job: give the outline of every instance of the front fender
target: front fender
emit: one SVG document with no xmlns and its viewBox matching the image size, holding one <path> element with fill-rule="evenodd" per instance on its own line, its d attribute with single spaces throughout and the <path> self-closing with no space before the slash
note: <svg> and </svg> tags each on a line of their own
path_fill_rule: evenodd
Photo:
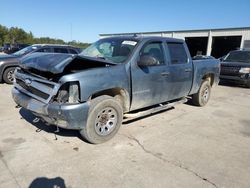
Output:
<svg viewBox="0 0 250 188">
<path fill-rule="evenodd" d="M 78 81 L 80 85 L 80 98 L 81 102 L 87 101 L 93 94 L 106 90 L 108 90 L 114 88 L 121 88 L 129 93 L 130 93 L 129 80 L 129 75 L 126 70 L 125 65 L 115 65 L 113 66 L 103 67 L 99 68 L 95 68 L 86 70 L 71 74 L 66 75 L 62 77 L 59 81 L 62 83 L 76 81 Z"/>
</svg>

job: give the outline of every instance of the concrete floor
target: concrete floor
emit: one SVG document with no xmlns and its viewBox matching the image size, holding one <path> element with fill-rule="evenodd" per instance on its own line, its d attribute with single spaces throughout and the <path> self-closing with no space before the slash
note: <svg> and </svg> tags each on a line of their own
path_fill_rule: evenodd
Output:
<svg viewBox="0 0 250 188">
<path fill-rule="evenodd" d="M 77 131 L 62 130 L 54 135 L 55 128 L 41 123 L 32 123 L 34 116 L 24 109 L 16 109 L 10 94 L 11 86 L 1 83 L 0 88 L 0 187 L 6 188 L 19 187 L 53 187 L 54 185 L 71 188 L 78 187 L 179 187 L 198 187 L 241 187 L 250 188 L 250 89 L 233 86 L 218 86 L 212 90 L 212 97 L 208 105 L 202 108 L 196 107 L 186 104 L 179 105 L 174 109 L 145 118 L 122 126 L 117 136 L 107 143 L 96 145 L 92 145 L 82 141 Z"/>
</svg>

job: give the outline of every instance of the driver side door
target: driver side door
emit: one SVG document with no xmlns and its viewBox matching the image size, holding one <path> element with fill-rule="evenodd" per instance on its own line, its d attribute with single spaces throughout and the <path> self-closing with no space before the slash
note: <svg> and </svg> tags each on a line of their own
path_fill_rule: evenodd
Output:
<svg viewBox="0 0 250 188">
<path fill-rule="evenodd" d="M 150 41 L 144 45 L 140 51 L 137 60 L 138 62 L 142 56 L 145 55 L 154 57 L 157 61 L 157 64 L 148 66 L 138 66 L 137 62 L 131 67 L 132 97 L 131 110 L 142 108 L 154 105 L 163 102 L 166 97 L 163 90 L 167 89 L 167 81 L 166 77 L 168 76 L 168 68 L 166 64 L 166 60 L 163 43 L 162 41 Z"/>
</svg>

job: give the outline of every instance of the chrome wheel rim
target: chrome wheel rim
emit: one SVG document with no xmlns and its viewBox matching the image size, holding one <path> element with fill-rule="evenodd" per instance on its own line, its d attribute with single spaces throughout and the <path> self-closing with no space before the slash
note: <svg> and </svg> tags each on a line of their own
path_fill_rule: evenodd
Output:
<svg viewBox="0 0 250 188">
<path fill-rule="evenodd" d="M 105 136 L 109 134 L 113 131 L 117 124 L 117 119 L 118 115 L 116 110 L 114 108 L 110 107 L 105 107 L 107 108 L 102 109 L 98 114 L 95 120 L 95 130 L 97 134 L 101 136 Z"/>
<path fill-rule="evenodd" d="M 14 70 L 12 70 L 7 73 L 7 78 L 10 82 L 14 82 Z"/>
<path fill-rule="evenodd" d="M 202 97 L 204 102 L 207 102 L 209 98 L 209 88 L 207 87 L 205 87 L 203 91 Z"/>
</svg>

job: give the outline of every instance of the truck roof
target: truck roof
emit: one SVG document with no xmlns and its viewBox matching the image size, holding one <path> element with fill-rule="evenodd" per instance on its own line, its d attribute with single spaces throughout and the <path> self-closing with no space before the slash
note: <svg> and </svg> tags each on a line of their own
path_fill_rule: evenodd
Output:
<svg viewBox="0 0 250 188">
<path fill-rule="evenodd" d="M 31 46 L 45 46 L 58 47 L 69 47 L 78 48 L 71 45 L 57 44 L 34 44 Z"/>
<path fill-rule="evenodd" d="M 164 40 L 168 42 L 184 42 L 184 40 L 180 39 L 167 37 L 153 36 L 140 36 L 134 35 L 136 36 L 117 36 L 107 37 L 107 38 L 112 39 L 112 38 L 115 39 L 136 40 L 140 41 L 147 40 Z M 105 39 L 106 39 L 106 38 L 102 38 Z"/>
</svg>

